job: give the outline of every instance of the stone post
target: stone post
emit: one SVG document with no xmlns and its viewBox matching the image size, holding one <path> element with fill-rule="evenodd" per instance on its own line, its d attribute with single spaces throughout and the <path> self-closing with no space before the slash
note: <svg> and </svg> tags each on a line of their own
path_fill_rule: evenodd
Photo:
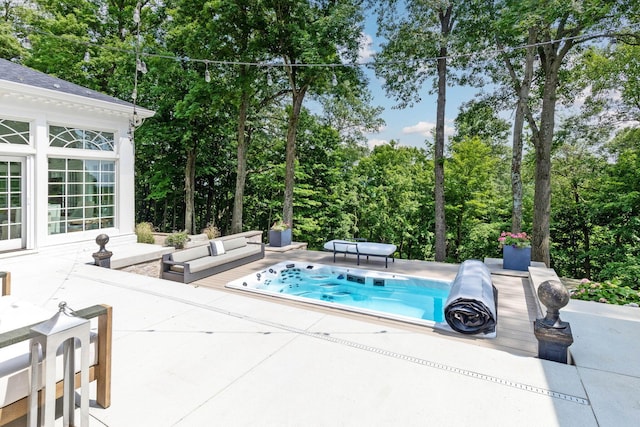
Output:
<svg viewBox="0 0 640 427">
<path fill-rule="evenodd" d="M 100 247 L 98 252 L 93 253 L 93 257 L 95 261 L 95 265 L 106 268 L 111 268 L 110 261 L 112 256 L 112 252 L 106 250 L 105 246 L 109 241 L 109 236 L 105 234 L 101 234 L 96 237 L 96 242 Z"/>
<path fill-rule="evenodd" d="M 534 323 L 534 333 L 538 341 L 538 358 L 564 363 L 568 363 L 568 348 L 573 342 L 573 338 L 569 322 L 560 321 L 559 309 L 567 305 L 570 299 L 570 295 L 562 283 L 556 280 L 549 280 L 540 284 L 538 288 L 538 296 L 541 303 L 548 309 L 545 318 L 541 319 L 536 319 Z"/>
</svg>

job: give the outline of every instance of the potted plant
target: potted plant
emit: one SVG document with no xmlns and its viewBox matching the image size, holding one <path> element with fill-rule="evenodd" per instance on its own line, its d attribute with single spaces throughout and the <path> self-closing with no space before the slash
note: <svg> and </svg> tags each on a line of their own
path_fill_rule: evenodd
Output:
<svg viewBox="0 0 640 427">
<path fill-rule="evenodd" d="M 531 261 L 531 238 L 527 233 L 523 232 L 518 233 L 502 232 L 498 240 L 503 252 L 503 268 L 505 269 L 523 271 L 527 271 Z"/>
<path fill-rule="evenodd" d="M 181 232 L 175 232 L 167 236 L 164 243 L 168 246 L 172 246 L 178 249 L 183 249 L 186 242 L 189 241 L 189 237 L 186 231 Z"/>
<path fill-rule="evenodd" d="M 281 247 L 290 245 L 292 240 L 292 231 L 290 225 L 281 220 L 274 222 L 274 223 L 269 231 L 269 242 L 270 246 L 277 247 Z"/>
</svg>

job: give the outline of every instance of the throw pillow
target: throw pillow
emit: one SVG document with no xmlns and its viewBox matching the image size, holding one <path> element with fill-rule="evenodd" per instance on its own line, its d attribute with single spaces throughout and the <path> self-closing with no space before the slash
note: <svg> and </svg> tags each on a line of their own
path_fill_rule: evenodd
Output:
<svg viewBox="0 0 640 427">
<path fill-rule="evenodd" d="M 211 244 L 211 252 L 213 256 L 225 254 L 225 249 L 223 244 L 222 241 L 211 241 L 210 246 Z"/>
</svg>

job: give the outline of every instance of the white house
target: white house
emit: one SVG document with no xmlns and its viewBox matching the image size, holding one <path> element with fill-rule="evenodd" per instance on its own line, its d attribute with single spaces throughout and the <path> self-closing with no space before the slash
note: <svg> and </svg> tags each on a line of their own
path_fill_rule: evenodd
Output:
<svg viewBox="0 0 640 427">
<path fill-rule="evenodd" d="M 92 240 L 101 232 L 115 238 L 133 235 L 135 226 L 134 207 L 134 150 L 130 134 L 132 123 L 152 116 L 154 112 L 129 103 L 16 64 L 0 58 L 0 252 L 27 249 L 38 249 L 54 245 Z"/>
</svg>

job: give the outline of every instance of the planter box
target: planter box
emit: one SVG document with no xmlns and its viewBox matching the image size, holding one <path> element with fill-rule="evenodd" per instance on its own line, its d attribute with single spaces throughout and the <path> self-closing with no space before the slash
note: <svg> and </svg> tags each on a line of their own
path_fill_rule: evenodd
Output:
<svg viewBox="0 0 640 427">
<path fill-rule="evenodd" d="M 290 228 L 282 231 L 276 230 L 269 230 L 269 245 L 275 247 L 281 247 L 290 245 L 292 241 L 292 231 Z"/>
<path fill-rule="evenodd" d="M 507 246 L 503 246 L 503 268 L 510 270 L 527 271 L 531 261 L 531 247 L 520 248 L 509 245 Z"/>
</svg>

